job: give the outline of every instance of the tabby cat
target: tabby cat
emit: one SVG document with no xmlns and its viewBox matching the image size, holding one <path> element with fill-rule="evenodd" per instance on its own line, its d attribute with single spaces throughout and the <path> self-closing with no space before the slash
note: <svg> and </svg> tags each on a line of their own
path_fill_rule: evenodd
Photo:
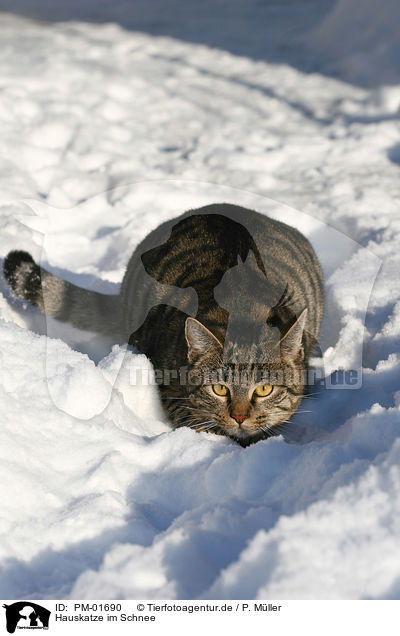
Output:
<svg viewBox="0 0 400 636">
<path fill-rule="evenodd" d="M 162 405 L 174 428 L 185 426 L 226 436 L 244 446 L 280 432 L 300 404 L 304 390 L 304 372 L 318 335 L 323 309 L 323 283 L 320 265 L 308 240 L 292 227 L 251 210 L 229 204 L 213 204 L 188 212 L 159 226 L 147 236 L 135 250 L 128 264 L 119 295 L 110 296 L 82 289 L 53 275 L 36 264 L 29 254 L 19 251 L 10 252 L 4 262 L 4 275 L 16 296 L 33 304 L 46 314 L 79 328 L 106 334 L 115 333 L 149 358 L 155 368 Z"/>
</svg>

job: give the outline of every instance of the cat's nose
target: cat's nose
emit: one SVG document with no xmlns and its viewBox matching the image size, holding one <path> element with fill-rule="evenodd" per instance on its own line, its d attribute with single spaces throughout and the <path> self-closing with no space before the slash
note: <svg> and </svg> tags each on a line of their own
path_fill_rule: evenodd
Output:
<svg viewBox="0 0 400 636">
<path fill-rule="evenodd" d="M 247 416 L 245 415 L 236 415 L 232 414 L 232 417 L 239 425 L 243 423 L 247 418 Z"/>
</svg>

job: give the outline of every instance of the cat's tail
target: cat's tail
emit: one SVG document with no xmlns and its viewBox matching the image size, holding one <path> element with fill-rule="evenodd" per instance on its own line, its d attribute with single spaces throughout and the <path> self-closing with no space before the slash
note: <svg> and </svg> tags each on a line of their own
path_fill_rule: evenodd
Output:
<svg viewBox="0 0 400 636">
<path fill-rule="evenodd" d="M 6 257 L 3 264 L 4 277 L 15 294 L 19 299 L 27 301 L 40 309 L 43 313 L 81 329 L 106 334 L 113 334 L 120 331 L 120 297 L 116 295 L 107 295 L 83 289 L 68 282 L 52 274 L 35 263 L 31 255 L 23 251 L 12 251 Z"/>
</svg>

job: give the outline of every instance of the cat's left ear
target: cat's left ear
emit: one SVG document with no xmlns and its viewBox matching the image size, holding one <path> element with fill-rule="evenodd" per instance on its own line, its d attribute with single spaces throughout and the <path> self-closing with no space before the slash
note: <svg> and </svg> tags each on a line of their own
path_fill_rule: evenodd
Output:
<svg viewBox="0 0 400 636">
<path fill-rule="evenodd" d="M 286 357 L 293 360 L 297 358 L 301 360 L 304 359 L 304 351 L 302 341 L 308 310 L 305 308 L 296 321 L 281 340 L 280 345 L 281 353 L 282 357 Z"/>
<path fill-rule="evenodd" d="M 222 349 L 222 345 L 219 341 L 204 325 L 194 318 L 188 317 L 185 324 L 185 335 L 188 347 L 188 361 L 191 363 L 195 362 L 198 358 L 206 353 L 213 348 L 218 348 Z"/>
</svg>

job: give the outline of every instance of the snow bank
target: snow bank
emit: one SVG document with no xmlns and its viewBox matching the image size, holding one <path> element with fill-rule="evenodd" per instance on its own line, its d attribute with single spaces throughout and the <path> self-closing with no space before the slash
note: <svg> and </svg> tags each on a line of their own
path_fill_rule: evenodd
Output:
<svg viewBox="0 0 400 636">
<path fill-rule="evenodd" d="M 131 386 L 135 369 L 151 369 L 147 360 L 99 338 L 44 319 L 34 310 L 12 300 L 3 281 L 0 286 L 0 354 L 1 458 L 0 587 L 2 598 L 113 597 L 215 598 L 254 597 L 317 598 L 399 598 L 400 565 L 396 548 L 399 538 L 400 279 L 398 183 L 396 102 L 393 89 L 370 91 L 318 75 L 306 75 L 287 66 L 256 62 L 199 46 L 127 32 L 114 25 L 60 24 L 49 27 L 9 17 L 2 22 L 0 127 L 3 149 L 0 174 L 0 256 L 15 248 L 26 249 L 69 281 L 108 293 L 116 293 L 129 255 L 144 235 L 162 221 L 190 207 L 221 200 L 244 204 L 291 222 L 309 236 L 322 260 L 328 297 L 323 336 L 324 361 L 328 372 L 353 366 L 363 330 L 362 387 L 352 390 L 318 388 L 295 418 L 300 435 L 295 444 L 276 437 L 242 450 L 229 440 L 184 429 L 173 432 L 163 420 L 154 386 Z"/>
</svg>

